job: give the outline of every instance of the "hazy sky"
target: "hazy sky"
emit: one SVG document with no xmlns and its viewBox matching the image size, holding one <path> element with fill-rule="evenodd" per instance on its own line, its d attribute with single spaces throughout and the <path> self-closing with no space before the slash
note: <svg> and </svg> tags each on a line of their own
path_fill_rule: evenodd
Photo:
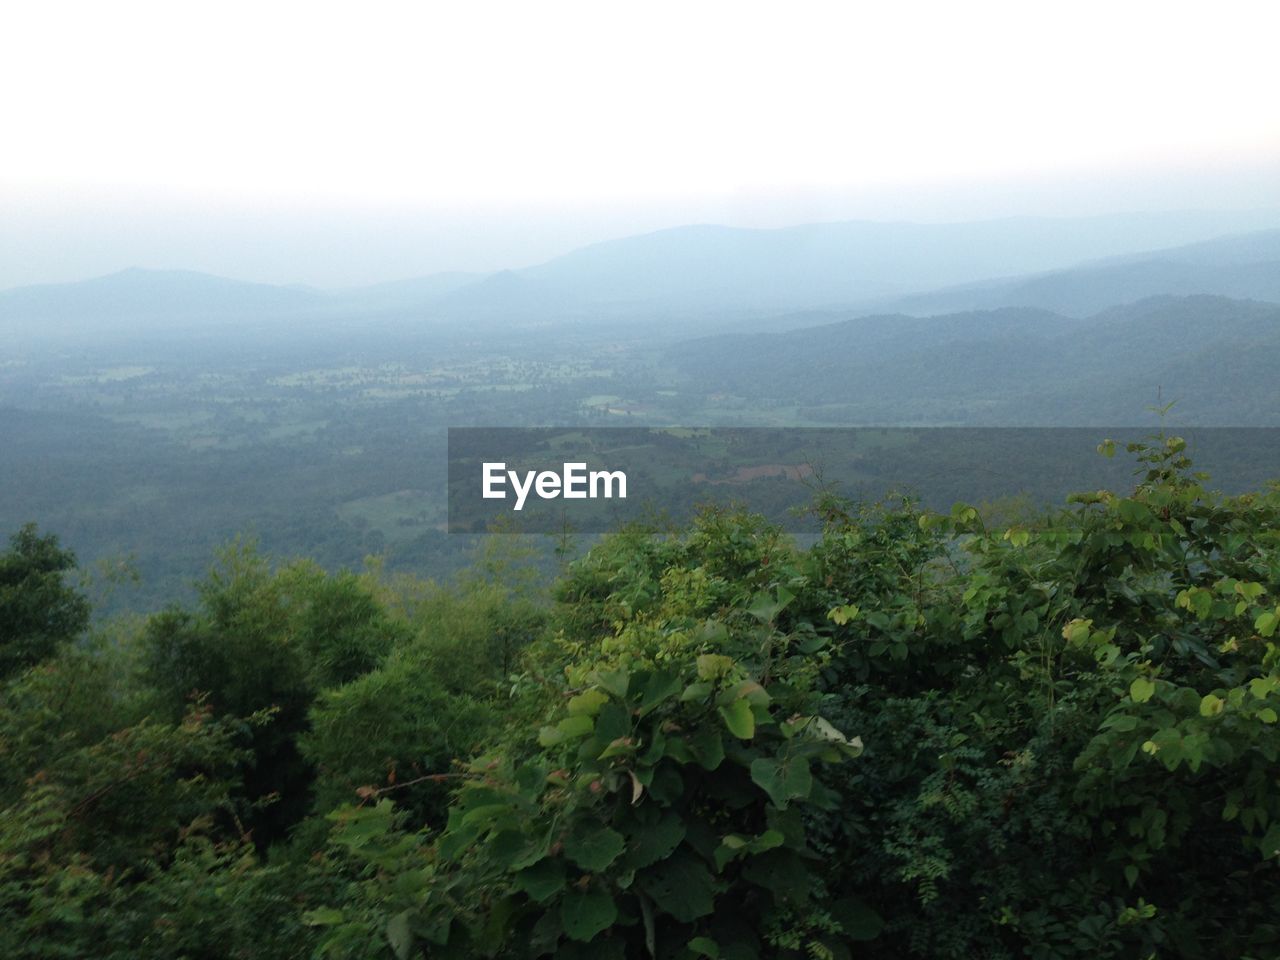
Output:
<svg viewBox="0 0 1280 960">
<path fill-rule="evenodd" d="M 286 3 L 42 2 L 9 5 L 0 40 L 0 286 L 77 277 L 130 265 L 185 266 L 258 279 L 337 285 L 449 269 L 519 266 L 591 239 L 705 219 L 753 226 L 853 217 L 930 220 L 1134 209 L 1280 206 L 1280 117 L 1274 49 L 1280 6 L 1270 2 L 877 3 L 615 2 Z"/>
</svg>

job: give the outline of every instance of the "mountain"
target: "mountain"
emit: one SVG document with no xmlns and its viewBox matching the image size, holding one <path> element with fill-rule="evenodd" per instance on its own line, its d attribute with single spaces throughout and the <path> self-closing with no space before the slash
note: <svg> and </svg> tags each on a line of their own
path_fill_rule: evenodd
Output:
<svg viewBox="0 0 1280 960">
<path fill-rule="evenodd" d="M 803 420 L 833 423 L 946 423 L 1087 425 L 1136 422 L 1156 400 L 1177 400 L 1178 415 L 1198 424 L 1280 425 L 1280 383 L 1272 374 L 1280 360 L 1280 305 L 1207 296 L 1155 298 L 1112 308 L 1084 320 L 1030 308 L 1007 308 L 928 317 L 901 315 L 854 316 L 838 322 L 798 328 L 780 334 L 722 335 L 683 342 L 667 351 L 666 360 L 682 372 L 693 389 L 794 405 Z"/>
<path fill-rule="evenodd" d="M 850 304 L 990 278 L 1065 268 L 1087 259 L 1125 254 L 1188 240 L 1201 240 L 1241 221 L 1224 214 L 1119 214 L 1102 217 L 1068 219 L 1026 218 L 944 224 L 850 222 L 813 224 L 779 229 L 755 230 L 713 226 L 682 227 L 588 246 L 519 272 L 588 300 L 608 305 L 659 305 L 690 310 L 727 309 L 798 309 Z M 1280 214 L 1269 214 L 1258 221 L 1276 226 Z"/>
<path fill-rule="evenodd" d="M 220 328 L 224 323 L 291 320 L 313 325 L 386 316 L 420 331 L 422 323 L 503 325 L 557 322 L 644 323 L 649 330 L 699 324 L 703 331 L 741 325 L 767 326 L 772 315 L 854 306 L 862 313 L 931 314 L 1027 306 L 1081 318 L 1110 305 L 1162 294 L 1212 293 L 1240 298 L 1280 299 L 1280 229 L 1210 240 L 1223 226 L 1280 222 L 1279 212 L 1243 215 L 1203 213 L 1129 214 L 1073 219 L 1027 218 L 944 224 L 839 222 L 770 229 L 687 226 L 585 246 L 536 266 L 487 274 L 445 273 L 325 294 L 304 288 L 248 283 L 192 272 L 133 269 L 77 283 L 24 287 L 0 293 L 0 323 L 7 332 L 59 334 L 176 330 L 195 323 Z"/>
<path fill-rule="evenodd" d="M 167 328 L 199 320 L 242 321 L 249 318 L 293 316 L 325 304 L 325 295 L 304 289 L 246 282 L 195 272 L 132 268 L 108 275 L 74 283 L 27 286 L 0 292 L 0 322 L 8 332 L 45 333 L 55 335 L 93 333 L 128 323 L 131 332 L 141 328 Z"/>
<path fill-rule="evenodd" d="M 1280 229 L 1212 239 L 1184 246 L 1106 259 L 1034 276 L 990 281 L 894 300 L 891 307 L 906 313 L 921 314 L 1015 306 L 1040 308 L 1080 317 L 1087 316 L 1116 304 L 1130 303 L 1158 295 L 1186 296 L 1200 294 L 1280 302 Z"/>
</svg>

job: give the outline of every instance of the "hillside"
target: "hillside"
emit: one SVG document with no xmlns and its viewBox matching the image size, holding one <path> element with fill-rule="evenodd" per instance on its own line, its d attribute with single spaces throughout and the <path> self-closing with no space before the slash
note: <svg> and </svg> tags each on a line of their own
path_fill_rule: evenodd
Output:
<svg viewBox="0 0 1280 960">
<path fill-rule="evenodd" d="M 130 269 L 74 283 L 33 285 L 0 292 L 0 322 L 17 329 L 51 324 L 69 330 L 100 327 L 125 321 L 172 322 L 180 320 L 294 314 L 318 306 L 325 298 L 317 292 L 298 288 L 245 282 L 192 271 Z"/>
<path fill-rule="evenodd" d="M 651 304 L 688 309 L 798 309 L 857 303 L 949 285 L 1066 268 L 1087 259 L 1128 254 L 1163 246 L 1180 238 L 1202 240 L 1220 230 L 1211 218 L 1180 214 L 1133 214 L 1077 219 L 1024 218 L 945 224 L 847 222 L 810 224 L 781 229 L 753 230 L 714 226 L 689 226 L 592 245 L 519 273 L 604 305 Z"/>
<path fill-rule="evenodd" d="M 905 313 L 922 314 L 1015 306 L 1040 308 L 1082 318 L 1111 306 L 1162 295 L 1185 296 L 1201 294 L 1280 302 L 1280 230 L 1219 238 L 1190 245 L 1090 262 L 1064 270 L 940 290 L 895 301 L 892 307 Z"/>
<path fill-rule="evenodd" d="M 920 315 L 1029 306 L 1077 317 L 1154 295 L 1212 294 L 1240 298 L 1280 300 L 1280 229 L 1206 240 L 1223 227 L 1241 223 L 1225 214 L 1129 214 L 1077 219 L 1027 218 L 944 224 L 850 222 L 809 224 L 779 229 L 688 226 L 594 244 L 531 267 L 484 274 L 445 273 L 331 292 L 246 282 L 189 271 L 131 269 L 81 282 L 23 287 L 0 292 L 0 327 L 15 335 L 122 335 L 187 327 L 277 327 L 285 320 L 336 328 L 374 318 L 404 321 L 407 330 L 455 321 L 486 324 L 629 323 L 641 318 L 651 325 L 687 330 L 692 321 L 704 332 L 748 326 L 773 328 L 776 314 L 828 309 Z M 1169 249 L 1178 240 L 1197 242 Z"/>
<path fill-rule="evenodd" d="M 798 404 L 809 419 L 835 423 L 979 423 L 1080 425 L 1133 422 L 1156 398 L 1179 399 L 1179 413 L 1200 424 L 1280 424 L 1280 391 L 1265 370 L 1280 359 L 1280 305 L 1216 297 L 1156 298 L 1110 309 L 1083 320 L 1028 308 L 1005 308 L 920 318 L 903 315 L 862 316 L 777 334 L 723 335 L 686 342 L 667 351 L 667 360 L 703 389 Z M 1249 389 L 1223 390 L 1225 383 L 1247 384 Z"/>
</svg>

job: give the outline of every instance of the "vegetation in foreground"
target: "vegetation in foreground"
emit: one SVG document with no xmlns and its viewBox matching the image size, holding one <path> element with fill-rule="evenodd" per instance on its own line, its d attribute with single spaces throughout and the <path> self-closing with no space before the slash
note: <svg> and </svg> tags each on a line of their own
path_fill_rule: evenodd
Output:
<svg viewBox="0 0 1280 960">
<path fill-rule="evenodd" d="M 992 527 L 970 506 L 935 516 L 905 503 L 865 509 L 824 501 L 825 535 L 804 551 L 753 517 L 711 512 L 678 537 L 626 530 L 607 539 L 545 588 L 508 558 L 485 557 L 449 588 L 377 572 L 331 575 L 307 560 L 276 567 L 243 545 L 226 549 L 201 585 L 196 604 L 87 632 L 89 608 L 64 578 L 75 558 L 30 527 L 16 533 L 0 565 L 0 952 L 14 958 L 800 957 L 1269 958 L 1280 956 L 1280 653 L 1280 488 L 1227 499 L 1206 490 L 1175 437 L 1132 447 L 1143 468 L 1132 494 L 1093 493 L 1037 520 Z"/>
</svg>

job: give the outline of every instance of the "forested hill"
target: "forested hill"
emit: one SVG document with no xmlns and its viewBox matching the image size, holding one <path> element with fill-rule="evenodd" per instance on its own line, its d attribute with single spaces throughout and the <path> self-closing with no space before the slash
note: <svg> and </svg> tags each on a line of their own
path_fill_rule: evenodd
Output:
<svg viewBox="0 0 1280 960">
<path fill-rule="evenodd" d="M 836 423 L 969 422 L 1070 425 L 1128 421 L 1158 398 L 1178 400 L 1179 414 L 1190 422 L 1218 425 L 1274 425 L 1280 422 L 1280 387 L 1270 373 L 1280 361 L 1280 305 L 1207 296 L 1153 298 L 1078 319 L 1031 308 L 1007 308 L 922 318 L 903 315 L 857 316 L 777 334 L 729 334 L 688 341 L 669 350 L 667 360 L 706 389 L 803 405 L 807 417 Z"/>
</svg>

